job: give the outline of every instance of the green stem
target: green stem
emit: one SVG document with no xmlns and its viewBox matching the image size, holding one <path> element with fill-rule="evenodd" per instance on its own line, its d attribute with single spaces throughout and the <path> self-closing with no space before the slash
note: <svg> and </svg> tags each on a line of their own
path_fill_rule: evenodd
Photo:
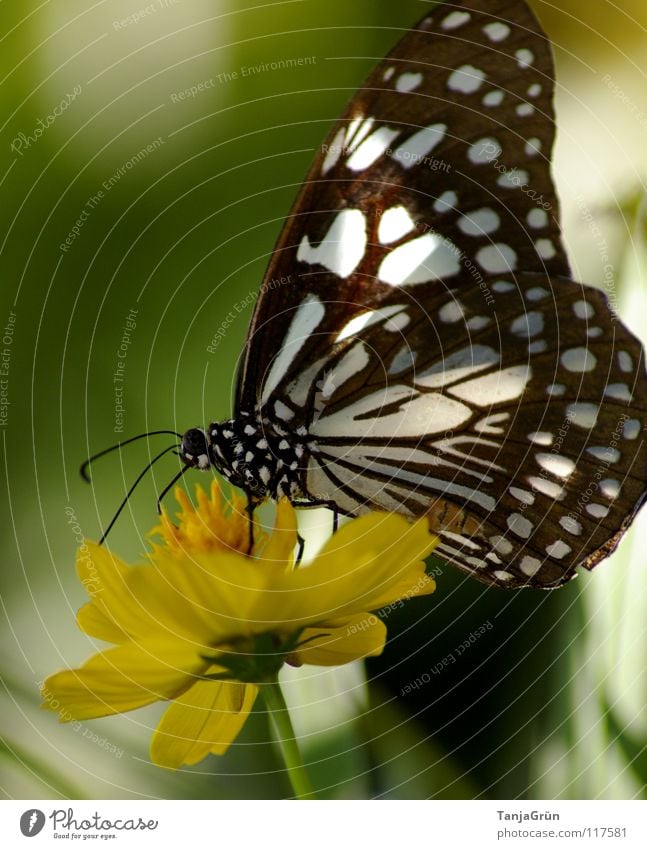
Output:
<svg viewBox="0 0 647 849">
<path fill-rule="evenodd" d="M 273 722 L 291 784 L 296 798 L 301 799 L 312 799 L 316 798 L 303 763 L 292 725 L 288 709 L 281 689 L 277 679 L 261 685 L 261 694 Z"/>
</svg>

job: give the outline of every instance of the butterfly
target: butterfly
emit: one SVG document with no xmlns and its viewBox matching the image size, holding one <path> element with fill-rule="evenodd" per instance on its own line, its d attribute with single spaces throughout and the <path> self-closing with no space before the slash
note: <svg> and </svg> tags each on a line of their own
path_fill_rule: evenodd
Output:
<svg viewBox="0 0 647 849">
<path fill-rule="evenodd" d="M 643 348 L 612 311 L 603 293 L 573 281 L 561 236 L 559 206 L 549 167 L 556 125 L 553 108 L 554 71 L 550 43 L 527 4 L 518 0 L 460 0 L 437 6 L 406 35 L 368 77 L 322 144 L 283 228 L 265 276 L 248 333 L 232 419 L 185 432 L 179 451 L 186 468 L 214 469 L 247 493 L 251 505 L 286 496 L 297 506 L 323 505 L 350 517 L 375 508 L 428 519 L 430 529 L 441 538 L 436 554 L 483 582 L 505 588 L 554 588 L 574 577 L 578 566 L 590 569 L 612 552 L 645 498 L 647 471 L 644 436 L 647 396 Z"/>
</svg>

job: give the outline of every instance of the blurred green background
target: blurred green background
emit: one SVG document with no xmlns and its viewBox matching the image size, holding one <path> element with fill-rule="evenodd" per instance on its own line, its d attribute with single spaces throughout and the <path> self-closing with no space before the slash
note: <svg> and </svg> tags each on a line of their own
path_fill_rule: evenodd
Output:
<svg viewBox="0 0 647 849">
<path fill-rule="evenodd" d="M 255 714 L 229 755 L 174 774 L 150 766 L 146 752 L 161 706 L 71 729 L 38 708 L 38 682 L 53 670 L 85 660 L 93 646 L 75 627 L 74 614 L 85 598 L 74 572 L 75 536 L 97 537 L 135 475 L 165 440 L 137 444 L 95 466 L 93 488 L 82 485 L 77 470 L 82 458 L 126 436 L 157 428 L 184 429 L 229 415 L 235 370 L 256 291 L 279 229 L 316 148 L 343 105 L 377 59 L 430 7 L 420 1 L 296 0 L 256 5 L 246 0 L 173 0 L 43 3 L 0 4 L 2 131 L 0 150 L 2 273 L 0 327 L 12 321 L 9 363 L 9 418 L 3 428 L 3 703 L 2 789 L 7 798 L 278 798 L 289 795 L 263 715 Z M 643 798 L 647 779 L 647 616 L 647 570 L 640 540 L 647 528 L 638 522 L 614 559 L 558 592 L 505 594 L 442 568 L 436 594 L 389 617 L 391 644 L 367 669 L 293 672 L 286 686 L 320 795 L 335 798 Z M 647 338 L 644 183 L 647 130 L 647 10 L 643 1 L 563 0 L 560 9 L 540 0 L 532 3 L 557 47 L 559 137 L 554 172 L 563 203 L 566 237 L 577 277 L 612 291 L 634 331 Z M 171 456 L 141 485 L 110 541 L 125 558 L 136 559 L 145 548 L 144 530 L 155 524 L 154 498 L 178 467 Z M 214 355 L 206 348 L 236 303 L 249 301 L 232 322 Z M 459 658 L 455 648 L 479 629 L 483 632 Z M 271 62 L 303 58 L 303 64 L 271 70 Z M 414 690 L 406 685 L 425 673 L 430 682 Z M 129 316 L 127 353 L 119 353 Z M 433 672 L 452 653 L 457 661 Z M 242 71 L 270 63 L 261 73 Z"/>
</svg>

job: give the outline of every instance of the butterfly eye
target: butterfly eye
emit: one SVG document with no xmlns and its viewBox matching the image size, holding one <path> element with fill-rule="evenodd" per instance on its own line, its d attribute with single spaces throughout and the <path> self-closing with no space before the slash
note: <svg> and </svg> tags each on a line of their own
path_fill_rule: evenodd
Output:
<svg viewBox="0 0 647 849">
<path fill-rule="evenodd" d="M 194 428 L 187 431 L 183 436 L 182 440 L 181 455 L 186 465 L 204 469 L 208 468 L 211 464 L 209 453 L 209 444 L 205 433 L 202 429 Z"/>
</svg>

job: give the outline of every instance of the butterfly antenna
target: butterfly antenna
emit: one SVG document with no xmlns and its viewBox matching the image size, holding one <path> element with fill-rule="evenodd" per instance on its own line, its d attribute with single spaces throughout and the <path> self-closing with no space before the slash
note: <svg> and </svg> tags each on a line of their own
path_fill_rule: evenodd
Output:
<svg viewBox="0 0 647 849">
<path fill-rule="evenodd" d="M 88 472 L 88 468 L 92 462 L 131 443 L 150 436 L 159 435 L 172 435 L 181 439 L 183 435 L 173 431 L 167 430 L 160 430 L 140 434 L 103 450 L 85 460 L 80 468 L 81 477 L 88 483 L 92 482 Z"/>
<path fill-rule="evenodd" d="M 166 448 L 150 461 L 142 471 L 132 485 L 117 510 L 110 523 L 99 541 L 99 545 L 102 545 L 127 503 L 130 497 L 142 479 L 157 461 L 166 454 L 176 449 L 177 445 L 173 445 Z M 184 472 L 188 467 L 182 470 Z"/>
<path fill-rule="evenodd" d="M 158 514 L 161 514 L 161 503 L 166 494 L 168 493 L 175 484 L 185 473 L 191 467 L 187 465 L 178 473 L 174 476 L 170 483 L 166 486 L 162 492 L 158 497 L 157 502 L 157 510 Z"/>
</svg>

